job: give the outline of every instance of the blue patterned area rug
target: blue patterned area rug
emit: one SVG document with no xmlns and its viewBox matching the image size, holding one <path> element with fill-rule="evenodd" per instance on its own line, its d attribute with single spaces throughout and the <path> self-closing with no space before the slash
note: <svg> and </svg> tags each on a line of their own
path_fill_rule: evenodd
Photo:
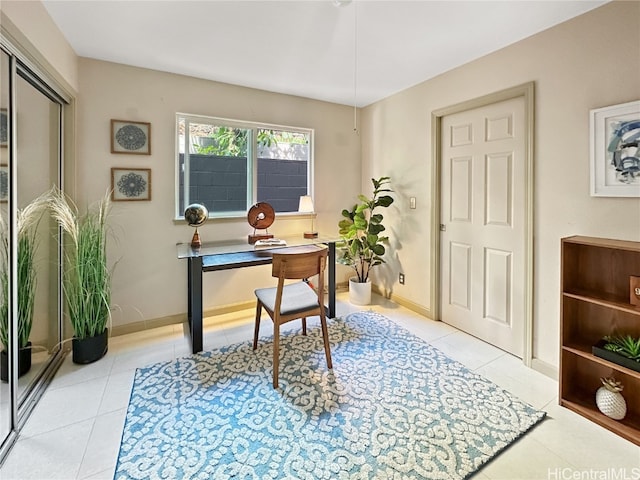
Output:
<svg viewBox="0 0 640 480">
<path fill-rule="evenodd" d="M 461 479 L 469 476 L 541 420 L 545 415 L 473 372 L 383 316 L 372 312 L 362 312 L 329 322 L 334 372 L 327 371 L 320 328 L 310 328 L 308 336 L 284 334 L 281 344 L 280 389 L 272 389 L 272 338 L 263 339 L 254 353 L 250 341 L 140 369 L 136 371 L 114 479 Z"/>
</svg>

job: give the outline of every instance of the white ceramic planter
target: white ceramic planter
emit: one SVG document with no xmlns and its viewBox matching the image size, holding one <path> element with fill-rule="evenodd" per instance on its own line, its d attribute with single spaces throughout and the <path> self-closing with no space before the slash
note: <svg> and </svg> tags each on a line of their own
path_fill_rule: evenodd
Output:
<svg viewBox="0 0 640 480">
<path fill-rule="evenodd" d="M 627 407 L 625 399 L 619 391 L 613 391 L 605 386 L 601 386 L 596 393 L 596 405 L 603 414 L 615 420 L 623 420 L 627 412 Z"/>
<path fill-rule="evenodd" d="M 357 281 L 357 277 L 351 277 L 349 280 L 349 299 L 351 304 L 358 305 L 369 305 L 371 302 L 371 282 L 369 279 L 364 283 L 360 283 Z"/>
</svg>

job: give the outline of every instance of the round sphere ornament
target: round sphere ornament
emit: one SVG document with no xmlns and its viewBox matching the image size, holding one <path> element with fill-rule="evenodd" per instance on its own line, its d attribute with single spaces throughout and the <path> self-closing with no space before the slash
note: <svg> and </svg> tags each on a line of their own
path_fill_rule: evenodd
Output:
<svg viewBox="0 0 640 480">
<path fill-rule="evenodd" d="M 189 225 L 196 227 L 203 225 L 206 221 L 208 217 L 208 210 L 205 206 L 200 204 L 195 203 L 190 205 L 185 209 L 184 216 Z"/>
<path fill-rule="evenodd" d="M 596 404 L 599 410 L 605 415 L 615 420 L 621 420 L 625 417 L 627 410 L 626 401 L 620 392 L 624 389 L 621 383 L 612 378 L 600 378 L 603 386 L 598 389 L 596 393 Z"/>
<path fill-rule="evenodd" d="M 199 248 L 202 244 L 198 230 L 198 227 L 202 226 L 208 219 L 208 209 L 203 205 L 195 203 L 187 206 L 184 213 L 185 221 L 191 226 L 196 228 L 190 245 L 194 248 Z"/>
</svg>

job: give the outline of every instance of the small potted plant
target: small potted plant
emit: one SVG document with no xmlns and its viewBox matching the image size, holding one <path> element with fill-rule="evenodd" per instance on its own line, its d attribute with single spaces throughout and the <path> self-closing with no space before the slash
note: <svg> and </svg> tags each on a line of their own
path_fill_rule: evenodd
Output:
<svg viewBox="0 0 640 480">
<path fill-rule="evenodd" d="M 17 252 L 17 290 L 18 348 L 18 375 L 22 376 L 30 370 L 32 353 L 30 338 L 33 321 L 37 281 L 37 273 L 35 259 L 38 245 L 37 232 L 40 221 L 47 205 L 47 195 L 42 195 L 31 202 L 22 209 L 18 209 L 16 214 L 18 247 Z M 7 383 L 9 375 L 8 359 L 9 329 L 9 309 L 10 301 L 8 297 L 9 287 L 9 231 L 5 216 L 0 216 L 0 247 L 2 258 L 0 258 L 0 339 L 3 349 L 0 353 L 0 379 Z"/>
<path fill-rule="evenodd" d="M 343 218 L 339 223 L 339 233 L 341 237 L 340 248 L 340 254 L 337 261 L 354 269 L 356 275 L 350 278 L 350 301 L 355 304 L 362 305 L 370 304 L 371 298 L 371 286 L 369 275 L 372 268 L 386 262 L 383 258 L 388 242 L 388 237 L 380 234 L 386 230 L 383 224 L 383 216 L 378 209 L 388 207 L 395 201 L 388 193 L 393 192 L 389 187 L 391 177 L 381 177 L 377 179 L 372 179 L 373 189 L 373 197 L 367 197 L 362 194 L 358 196 L 359 202 L 350 209 L 343 209 L 342 214 Z"/>
<path fill-rule="evenodd" d="M 63 270 L 63 291 L 68 314 L 74 331 L 72 346 L 74 363 L 85 364 L 99 360 L 108 352 L 108 331 L 107 327 L 110 316 L 111 290 L 111 276 L 107 261 L 106 249 L 108 232 L 107 220 L 110 204 L 108 193 L 96 206 L 80 213 L 76 206 L 61 190 L 54 188 L 51 193 L 50 205 L 53 216 L 64 231 L 69 241 L 65 243 L 65 266 Z"/>
<path fill-rule="evenodd" d="M 631 335 L 616 335 L 606 336 L 592 348 L 594 355 L 604 358 L 615 363 L 640 372 L 640 337 L 635 338 Z"/>
</svg>

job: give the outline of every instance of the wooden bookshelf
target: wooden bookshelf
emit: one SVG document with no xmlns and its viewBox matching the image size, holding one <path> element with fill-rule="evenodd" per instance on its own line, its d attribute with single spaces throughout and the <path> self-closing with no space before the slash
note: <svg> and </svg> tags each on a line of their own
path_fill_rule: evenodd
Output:
<svg viewBox="0 0 640 480">
<path fill-rule="evenodd" d="M 592 354 L 592 347 L 605 335 L 620 334 L 640 336 L 640 309 L 629 302 L 629 276 L 640 276 L 640 242 L 625 241 L 578 236 L 562 238 L 561 245 L 561 342 L 559 396 L 561 405 L 572 410 L 640 446 L 640 373 Z M 601 386 L 600 377 L 614 377 L 624 385 L 623 395 L 627 404 L 627 416 L 619 422 L 600 413 L 595 403 L 595 392 Z"/>
</svg>

